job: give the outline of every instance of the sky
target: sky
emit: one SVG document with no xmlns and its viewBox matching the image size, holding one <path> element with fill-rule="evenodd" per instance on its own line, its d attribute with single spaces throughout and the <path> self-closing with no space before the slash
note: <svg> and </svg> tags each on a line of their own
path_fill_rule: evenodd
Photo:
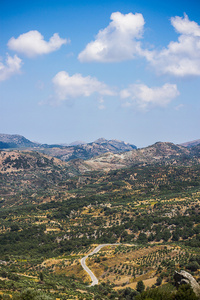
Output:
<svg viewBox="0 0 200 300">
<path fill-rule="evenodd" d="M 102 1 L 70 0 L 42 0 L 26 1 L 0 0 L 0 133 L 23 135 L 32 141 L 51 144 L 60 143 L 70 143 L 77 140 L 91 142 L 101 137 L 121 140 L 143 148 L 159 141 L 165 142 L 182 143 L 200 138 L 200 10 L 200 2 L 196 0 L 169 1 L 146 0 Z"/>
</svg>

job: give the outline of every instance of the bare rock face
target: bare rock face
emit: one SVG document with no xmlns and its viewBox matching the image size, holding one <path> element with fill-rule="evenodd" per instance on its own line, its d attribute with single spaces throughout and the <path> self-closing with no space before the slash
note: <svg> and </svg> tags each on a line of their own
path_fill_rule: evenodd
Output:
<svg viewBox="0 0 200 300">
<path fill-rule="evenodd" d="M 200 286 L 191 274 L 183 270 L 182 270 L 179 272 L 175 271 L 174 278 L 176 287 L 178 288 L 180 284 L 190 284 L 195 294 L 199 297 L 200 295 Z"/>
</svg>

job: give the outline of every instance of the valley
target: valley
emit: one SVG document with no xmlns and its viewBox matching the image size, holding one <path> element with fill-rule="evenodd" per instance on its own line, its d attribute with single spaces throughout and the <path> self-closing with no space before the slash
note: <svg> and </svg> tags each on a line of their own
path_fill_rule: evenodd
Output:
<svg viewBox="0 0 200 300">
<path fill-rule="evenodd" d="M 160 142 L 146 148 L 117 153 L 108 152 L 85 160 L 79 159 L 64 161 L 52 156 L 28 149 L 3 149 L 0 153 L 0 251 L 1 255 L 0 268 L 0 290 L 2 297 L 13 297 L 13 299 L 22 299 L 23 293 L 35 293 L 42 299 L 92 299 L 176 299 L 176 290 L 173 277 L 175 271 L 185 270 L 191 273 L 199 282 L 200 278 L 200 170 L 199 165 L 200 151 L 199 144 L 189 148 L 169 143 Z M 84 256 L 86 264 L 98 280 L 98 284 L 90 287 L 91 279 L 80 264 Z M 108 244 L 92 255 L 88 255 L 101 244 Z M 141 281 L 147 290 L 142 293 Z"/>
</svg>

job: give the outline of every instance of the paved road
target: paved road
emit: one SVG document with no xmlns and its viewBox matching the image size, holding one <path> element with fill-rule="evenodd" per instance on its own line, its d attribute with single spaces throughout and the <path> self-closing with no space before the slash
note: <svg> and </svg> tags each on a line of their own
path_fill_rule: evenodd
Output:
<svg viewBox="0 0 200 300">
<path fill-rule="evenodd" d="M 98 246 L 95 249 L 87 255 L 81 259 L 81 264 L 84 270 L 88 273 L 91 278 L 92 282 L 90 286 L 93 286 L 98 284 L 98 280 L 92 271 L 87 267 L 86 262 L 86 258 L 87 260 L 88 256 L 90 256 L 96 253 L 102 248 L 106 246 L 116 245 L 116 246 L 120 244 L 102 244 Z"/>
</svg>

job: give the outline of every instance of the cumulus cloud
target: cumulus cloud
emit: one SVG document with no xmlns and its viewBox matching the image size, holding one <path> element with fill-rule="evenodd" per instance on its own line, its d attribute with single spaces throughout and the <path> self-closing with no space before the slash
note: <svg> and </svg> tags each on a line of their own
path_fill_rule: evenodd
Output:
<svg viewBox="0 0 200 300">
<path fill-rule="evenodd" d="M 26 33 L 22 34 L 17 38 L 16 39 L 13 37 L 8 41 L 8 45 L 9 49 L 22 53 L 27 56 L 29 57 L 33 57 L 39 55 L 45 54 L 58 50 L 62 45 L 67 43 L 68 41 L 67 39 L 63 39 L 59 37 L 58 33 L 56 33 L 52 36 L 48 42 L 44 40 L 44 38 L 41 33 L 36 30 L 34 30 Z"/>
<path fill-rule="evenodd" d="M 182 17 L 176 16 L 171 18 L 171 24 L 179 35 L 177 41 L 171 41 L 168 46 L 160 50 L 151 50 L 142 48 L 140 40 L 142 36 L 145 22 L 142 14 L 136 13 L 123 14 L 119 12 L 111 13 L 111 23 L 104 29 L 100 30 L 95 39 L 96 40 L 90 42 L 83 51 L 79 54 L 78 59 L 82 62 L 88 62 L 92 61 L 103 62 L 116 62 L 133 59 L 137 57 L 145 58 L 156 70 L 160 74 L 167 74 L 179 77 L 189 76 L 191 75 L 196 76 L 200 75 L 200 26 L 195 22 L 190 20 L 186 14 Z"/>
<path fill-rule="evenodd" d="M 190 21 L 187 15 L 185 13 L 184 18 L 178 16 L 171 18 L 171 25 L 175 28 L 176 32 L 180 34 L 176 42 L 171 41 L 167 47 L 160 51 L 153 51 L 151 52 L 147 50 L 142 53 L 151 64 L 159 73 L 168 74 L 179 77 L 194 75 L 195 76 L 200 75 L 200 27 L 195 21 Z"/>
<path fill-rule="evenodd" d="M 16 55 L 14 55 L 14 57 L 7 55 L 6 63 L 4 65 L 1 61 L 0 64 L 0 81 L 3 81 L 10 78 L 11 76 L 15 74 L 20 73 L 21 66 L 22 64 L 22 60 Z"/>
<path fill-rule="evenodd" d="M 83 51 L 79 54 L 78 59 L 82 62 L 96 61 L 99 62 L 116 62 L 125 60 L 132 59 L 141 52 L 140 43 L 138 40 L 141 39 L 143 31 L 144 23 L 145 23 L 142 14 L 138 13 L 134 14 L 131 13 L 127 14 L 123 14 L 119 12 L 114 12 L 116 13 L 112 13 L 110 18 L 111 20 L 110 24 L 104 29 L 99 31 L 97 35 L 95 40 L 89 43 Z"/>
<path fill-rule="evenodd" d="M 186 35 L 190 35 L 199 36 L 200 38 L 200 27 L 196 22 L 192 21 L 191 22 L 186 14 L 184 14 L 184 18 L 178 16 L 174 17 L 171 18 L 171 23 L 178 33 L 180 33 Z"/>
<path fill-rule="evenodd" d="M 84 97 L 88 97 L 95 93 L 96 93 L 103 96 L 111 96 L 115 95 L 115 92 L 105 84 L 104 83 L 97 80 L 96 78 L 89 76 L 84 77 L 80 74 L 75 74 L 71 76 L 66 72 L 62 71 L 58 73 L 55 76 L 52 81 L 53 82 L 55 91 L 56 99 L 60 101 L 67 100 L 69 100 L 73 98 Z"/>
<path fill-rule="evenodd" d="M 173 99 L 179 95 L 179 92 L 177 88 L 176 84 L 171 84 L 167 83 L 160 87 L 155 87 L 151 88 L 147 86 L 144 84 L 134 84 L 130 85 L 127 89 L 122 90 L 120 93 L 121 98 L 124 100 L 123 106 L 133 106 L 137 107 L 142 110 L 146 110 L 150 108 L 151 107 L 159 106 L 160 107 L 164 107 L 168 105 Z"/>
</svg>

